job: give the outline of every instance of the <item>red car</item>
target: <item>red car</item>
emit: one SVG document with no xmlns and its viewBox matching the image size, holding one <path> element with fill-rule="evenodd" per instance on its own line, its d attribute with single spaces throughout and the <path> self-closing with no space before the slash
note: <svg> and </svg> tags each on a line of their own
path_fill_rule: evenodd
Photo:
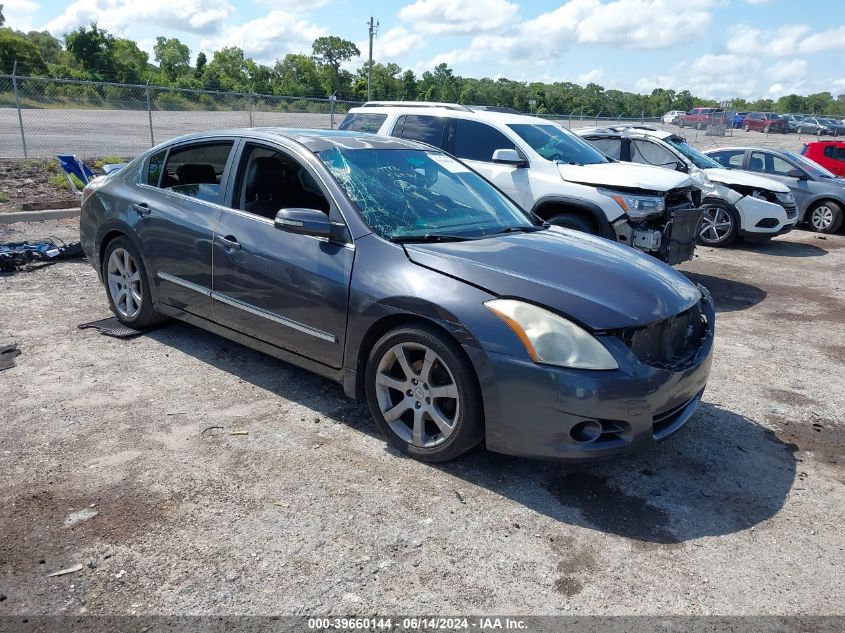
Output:
<svg viewBox="0 0 845 633">
<path fill-rule="evenodd" d="M 743 123 L 743 130 L 747 132 L 751 130 L 759 131 L 764 133 L 773 132 L 780 132 L 785 133 L 787 130 L 787 120 L 783 117 L 776 113 L 766 112 L 750 112 L 745 117 Z"/>
<path fill-rule="evenodd" d="M 833 173 L 841 177 L 845 177 L 845 142 L 841 141 L 819 141 L 817 142 L 805 143 L 801 151 L 801 154 L 821 165 Z"/>
<path fill-rule="evenodd" d="M 706 127 L 710 122 L 712 116 L 717 113 L 721 114 L 724 110 L 711 107 L 698 107 L 681 116 L 678 125 L 682 128 L 687 126 L 702 129 Z"/>
</svg>

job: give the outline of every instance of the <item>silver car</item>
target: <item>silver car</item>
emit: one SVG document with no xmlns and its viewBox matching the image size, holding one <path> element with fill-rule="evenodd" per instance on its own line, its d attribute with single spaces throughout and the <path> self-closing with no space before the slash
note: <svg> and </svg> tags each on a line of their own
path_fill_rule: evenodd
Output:
<svg viewBox="0 0 845 633">
<path fill-rule="evenodd" d="M 823 233 L 833 233 L 839 230 L 843 221 L 843 209 L 845 209 L 845 178 L 840 178 L 822 166 L 806 157 L 796 153 L 779 150 L 752 148 L 734 147 L 712 150 L 705 153 L 725 167 L 731 169 L 740 169 L 760 173 L 769 178 L 779 180 L 787 185 L 793 193 L 799 211 L 798 224 L 807 223 L 812 230 Z"/>
</svg>

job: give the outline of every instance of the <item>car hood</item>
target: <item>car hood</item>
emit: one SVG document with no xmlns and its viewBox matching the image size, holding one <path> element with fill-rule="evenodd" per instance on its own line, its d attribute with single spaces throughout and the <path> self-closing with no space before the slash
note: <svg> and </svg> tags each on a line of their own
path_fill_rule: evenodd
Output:
<svg viewBox="0 0 845 633">
<path fill-rule="evenodd" d="M 608 330 L 647 324 L 682 312 L 698 302 L 702 295 L 698 288 L 680 273 L 656 259 L 630 248 L 591 235 L 551 226 L 548 230 L 461 242 L 405 245 L 406 253 L 412 262 L 478 286 L 494 295 L 521 299 L 544 306 L 569 317 L 593 330 Z"/>
<path fill-rule="evenodd" d="M 564 180 L 571 182 L 606 187 L 620 187 L 626 189 L 636 188 L 651 191 L 664 192 L 674 189 L 691 185 L 692 181 L 687 175 L 668 168 L 619 162 L 584 165 L 564 164 L 558 164 L 560 173 Z"/>
<path fill-rule="evenodd" d="M 708 168 L 705 171 L 710 180 L 728 185 L 736 185 L 745 186 L 782 193 L 786 193 L 791 190 L 783 183 L 773 179 L 768 178 L 744 171 L 723 169 L 719 168 Z"/>
</svg>

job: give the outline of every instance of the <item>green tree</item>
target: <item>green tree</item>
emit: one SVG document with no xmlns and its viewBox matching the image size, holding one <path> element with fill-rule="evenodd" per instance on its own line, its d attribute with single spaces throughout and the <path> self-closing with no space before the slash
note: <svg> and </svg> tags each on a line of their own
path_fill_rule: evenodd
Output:
<svg viewBox="0 0 845 633">
<path fill-rule="evenodd" d="M 313 54 L 318 63 L 327 68 L 330 74 L 328 88 L 331 93 L 337 92 L 340 87 L 340 64 L 360 55 L 360 51 L 354 43 L 336 36 L 324 36 L 316 39 L 312 45 Z"/>
<path fill-rule="evenodd" d="M 202 51 L 200 51 L 197 56 L 196 63 L 195 71 L 195 75 L 197 79 L 201 79 L 204 73 L 207 63 L 207 59 L 206 54 Z"/>
<path fill-rule="evenodd" d="M 214 53 L 211 62 L 209 62 L 203 75 L 203 86 L 210 90 L 247 91 L 250 83 L 247 68 L 246 60 L 243 50 L 237 47 L 224 47 Z"/>
<path fill-rule="evenodd" d="M 56 64 L 61 63 L 63 50 L 61 42 L 47 31 L 40 32 L 36 31 L 30 31 L 25 36 L 38 48 L 42 58 L 46 64 Z"/>
<path fill-rule="evenodd" d="M 178 77 L 186 73 L 190 67 L 190 50 L 188 46 L 176 38 L 166 38 L 158 35 L 154 49 L 154 53 L 155 59 L 158 63 L 161 70 L 170 83 L 175 82 Z"/>
<path fill-rule="evenodd" d="M 103 29 L 99 29 L 96 22 L 92 22 L 89 30 L 82 25 L 76 30 L 64 36 L 66 48 L 72 56 L 74 61 L 84 70 L 95 76 L 105 75 L 110 76 L 114 74 L 115 68 L 114 54 L 115 38 Z"/>
<path fill-rule="evenodd" d="M 17 72 L 23 74 L 31 74 L 36 75 L 46 73 L 47 68 L 37 47 L 26 37 L 9 29 L 0 29 L 0 72 L 9 73 L 13 70 L 16 60 L 18 64 Z"/>
<path fill-rule="evenodd" d="M 141 50 L 133 40 L 118 38 L 114 40 L 113 51 L 114 79 L 119 82 L 124 83 L 142 83 L 144 74 L 147 69 L 149 54 Z"/>
<path fill-rule="evenodd" d="M 296 96 L 323 96 L 323 92 L 319 70 L 313 58 L 303 54 L 288 54 L 281 60 L 277 60 L 274 67 L 274 92 L 278 94 Z"/>
</svg>

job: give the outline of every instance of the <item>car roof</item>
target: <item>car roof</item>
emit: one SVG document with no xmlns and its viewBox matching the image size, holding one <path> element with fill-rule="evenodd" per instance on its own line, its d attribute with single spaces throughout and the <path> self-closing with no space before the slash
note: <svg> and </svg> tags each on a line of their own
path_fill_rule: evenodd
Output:
<svg viewBox="0 0 845 633">
<path fill-rule="evenodd" d="M 554 121 L 524 114 L 494 110 L 481 110 L 455 104 L 412 104 L 402 105 L 402 102 L 389 102 L 385 104 L 379 104 L 371 101 L 370 105 L 361 106 L 350 109 L 348 113 L 359 114 L 368 113 L 391 114 L 421 114 L 440 117 L 447 117 L 483 121 L 505 125 L 522 123 L 531 124 L 554 125 Z"/>
<path fill-rule="evenodd" d="M 335 130 L 273 127 L 263 127 L 261 128 L 234 128 L 211 130 L 184 135 L 170 140 L 166 144 L 186 142 L 232 136 L 269 141 L 287 139 L 302 145 L 312 152 L 318 152 L 336 147 L 351 149 L 412 149 L 431 150 L 431 146 L 413 141 L 376 135 L 364 132 Z"/>
<path fill-rule="evenodd" d="M 701 151 L 705 154 L 710 154 L 715 152 L 730 151 L 745 151 L 749 150 L 769 152 L 775 154 L 788 154 L 797 153 L 785 150 L 766 147 L 752 147 L 748 146 L 744 147 L 740 146 L 722 146 Z"/>
<path fill-rule="evenodd" d="M 572 131 L 580 136 L 584 135 L 612 137 L 649 136 L 663 140 L 677 135 L 672 132 L 646 126 L 618 125 L 620 126 L 607 126 L 580 128 Z"/>
</svg>

